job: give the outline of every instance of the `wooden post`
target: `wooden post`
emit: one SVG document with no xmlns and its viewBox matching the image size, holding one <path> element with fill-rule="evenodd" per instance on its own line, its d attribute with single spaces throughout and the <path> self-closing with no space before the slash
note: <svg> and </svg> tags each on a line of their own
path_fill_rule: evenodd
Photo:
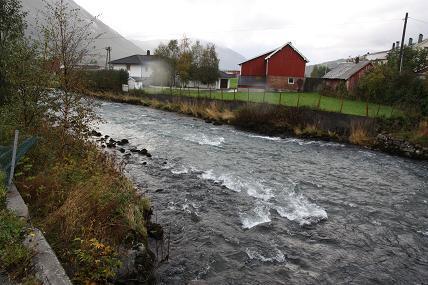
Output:
<svg viewBox="0 0 428 285">
<path fill-rule="evenodd" d="M 198 95 L 198 99 L 200 94 L 199 86 L 197 87 Z"/>
<path fill-rule="evenodd" d="M 233 96 L 235 102 L 236 100 L 236 89 L 233 89 L 233 94 L 234 98 Z"/>
<path fill-rule="evenodd" d="M 282 93 L 281 91 L 279 94 L 279 105 L 281 105 Z"/>
<path fill-rule="evenodd" d="M 224 98 L 223 93 L 223 89 L 221 89 L 221 99 L 223 102 Z"/>
<path fill-rule="evenodd" d="M 321 94 L 320 93 L 317 105 L 317 109 L 320 109 L 321 98 Z"/>
<path fill-rule="evenodd" d="M 249 93 L 249 89 L 248 87 L 247 94 L 247 102 L 249 102 L 250 92 Z"/>
<path fill-rule="evenodd" d="M 340 109 L 340 113 L 342 113 L 344 101 L 344 97 L 342 94 L 341 99 L 341 104 Z"/>
<path fill-rule="evenodd" d="M 211 99 L 212 96 L 211 91 L 211 87 L 209 87 L 209 98 Z"/>
<path fill-rule="evenodd" d="M 377 111 L 376 116 L 378 117 L 379 116 L 380 108 L 380 104 L 379 102 Z"/>
<path fill-rule="evenodd" d="M 10 188 L 14 174 L 14 172 L 16 161 L 16 153 L 18 145 L 19 130 L 15 130 L 14 142 L 12 152 L 11 164 L 10 169 L 8 184 L 9 189 Z"/>
<path fill-rule="evenodd" d="M 266 89 L 264 89 L 263 96 L 263 103 L 265 103 L 265 101 Z"/>
<path fill-rule="evenodd" d="M 300 98 L 300 91 L 298 94 L 297 107 L 298 108 L 299 108 Z"/>
</svg>

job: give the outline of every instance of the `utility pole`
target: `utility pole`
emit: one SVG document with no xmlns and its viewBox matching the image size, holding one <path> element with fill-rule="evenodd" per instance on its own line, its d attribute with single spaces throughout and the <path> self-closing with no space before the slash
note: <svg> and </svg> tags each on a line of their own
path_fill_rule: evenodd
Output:
<svg viewBox="0 0 428 285">
<path fill-rule="evenodd" d="M 109 46 L 105 48 L 107 52 L 106 56 L 106 60 L 105 69 L 110 69 L 110 65 L 109 63 L 111 60 L 111 47 Z"/>
<path fill-rule="evenodd" d="M 399 69 L 399 73 L 401 73 L 402 69 L 403 62 L 404 48 L 404 44 L 406 29 L 408 19 L 408 15 L 407 11 L 405 16 L 404 23 L 404 24 L 402 36 L 400 51 Z"/>
</svg>

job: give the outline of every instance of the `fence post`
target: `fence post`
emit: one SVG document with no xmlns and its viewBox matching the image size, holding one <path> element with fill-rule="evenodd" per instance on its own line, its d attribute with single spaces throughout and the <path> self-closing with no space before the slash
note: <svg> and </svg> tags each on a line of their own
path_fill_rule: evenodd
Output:
<svg viewBox="0 0 428 285">
<path fill-rule="evenodd" d="M 209 87 L 209 97 L 211 100 L 212 96 L 211 91 L 211 87 Z"/>
<path fill-rule="evenodd" d="M 344 97 L 342 94 L 341 100 L 340 113 L 342 113 L 344 101 Z"/>
<path fill-rule="evenodd" d="M 233 89 L 233 94 L 234 98 L 233 96 L 235 102 L 236 100 L 236 89 Z"/>
<path fill-rule="evenodd" d="M 282 93 L 281 91 L 279 94 L 279 105 L 281 105 Z"/>
<path fill-rule="evenodd" d="M 263 96 L 263 103 L 265 103 L 265 101 L 266 89 L 264 89 Z"/>
<path fill-rule="evenodd" d="M 223 90 L 222 88 L 221 91 L 221 100 L 224 101 Z"/>
<path fill-rule="evenodd" d="M 16 154 L 18 142 L 19 132 L 19 130 L 15 130 L 15 132 L 13 148 L 11 162 L 9 178 L 8 183 L 8 188 L 10 188 L 14 174 L 14 170 L 16 161 Z"/>
<path fill-rule="evenodd" d="M 317 109 L 320 109 L 321 98 L 321 94 L 320 93 L 317 105 Z"/>
<path fill-rule="evenodd" d="M 248 87 L 247 94 L 247 102 L 249 102 L 250 92 L 249 93 L 249 89 Z"/>
<path fill-rule="evenodd" d="M 299 108 L 300 98 L 300 93 L 298 93 L 297 107 L 298 108 Z"/>
</svg>

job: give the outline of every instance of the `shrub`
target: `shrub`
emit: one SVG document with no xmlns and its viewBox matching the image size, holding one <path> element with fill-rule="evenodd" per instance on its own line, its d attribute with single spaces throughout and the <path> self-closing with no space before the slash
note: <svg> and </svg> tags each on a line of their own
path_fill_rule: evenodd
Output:
<svg viewBox="0 0 428 285">
<path fill-rule="evenodd" d="M 113 278 L 114 278 L 116 270 L 122 265 L 116 253 L 113 248 L 100 242 L 95 238 L 88 240 L 77 238 L 74 241 L 74 249 L 72 254 L 75 262 L 81 269 L 74 277 L 75 280 L 85 284 L 90 284 L 94 283 L 96 284 L 105 283 Z"/>
<path fill-rule="evenodd" d="M 15 277 L 22 277 L 26 271 L 30 268 L 31 257 L 31 253 L 22 243 L 24 239 L 26 231 L 26 223 L 4 208 L 0 208 L 0 269 L 6 270 L 14 273 Z"/>
<path fill-rule="evenodd" d="M 351 129 L 349 139 L 350 142 L 357 145 L 366 146 L 371 144 L 372 138 L 370 134 L 368 126 L 363 123 L 359 122 L 352 122 L 351 125 Z"/>
<path fill-rule="evenodd" d="M 94 91 L 107 91 L 122 92 L 122 84 L 128 84 L 128 80 L 129 76 L 128 72 L 124 70 L 99 70 L 95 71 L 88 71 L 83 74 L 86 78 L 87 84 L 87 88 Z"/>
</svg>

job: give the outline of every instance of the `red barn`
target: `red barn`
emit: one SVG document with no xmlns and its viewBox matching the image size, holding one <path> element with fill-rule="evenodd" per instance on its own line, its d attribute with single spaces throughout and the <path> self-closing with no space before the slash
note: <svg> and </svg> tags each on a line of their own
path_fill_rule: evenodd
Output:
<svg viewBox="0 0 428 285">
<path fill-rule="evenodd" d="M 303 87 L 305 71 L 305 67 L 308 60 L 289 42 L 284 45 L 276 49 L 253 58 L 240 64 L 241 68 L 241 75 L 238 84 L 238 88 L 268 89 L 279 90 L 300 91 Z"/>
<path fill-rule="evenodd" d="M 361 77 L 369 70 L 374 66 L 370 61 L 359 61 L 355 63 L 353 62 L 347 62 L 339 64 L 338 66 L 323 76 L 324 81 L 326 86 L 330 87 L 332 89 L 337 89 L 340 83 L 344 82 L 346 87 L 349 92 L 355 89 Z"/>
</svg>

